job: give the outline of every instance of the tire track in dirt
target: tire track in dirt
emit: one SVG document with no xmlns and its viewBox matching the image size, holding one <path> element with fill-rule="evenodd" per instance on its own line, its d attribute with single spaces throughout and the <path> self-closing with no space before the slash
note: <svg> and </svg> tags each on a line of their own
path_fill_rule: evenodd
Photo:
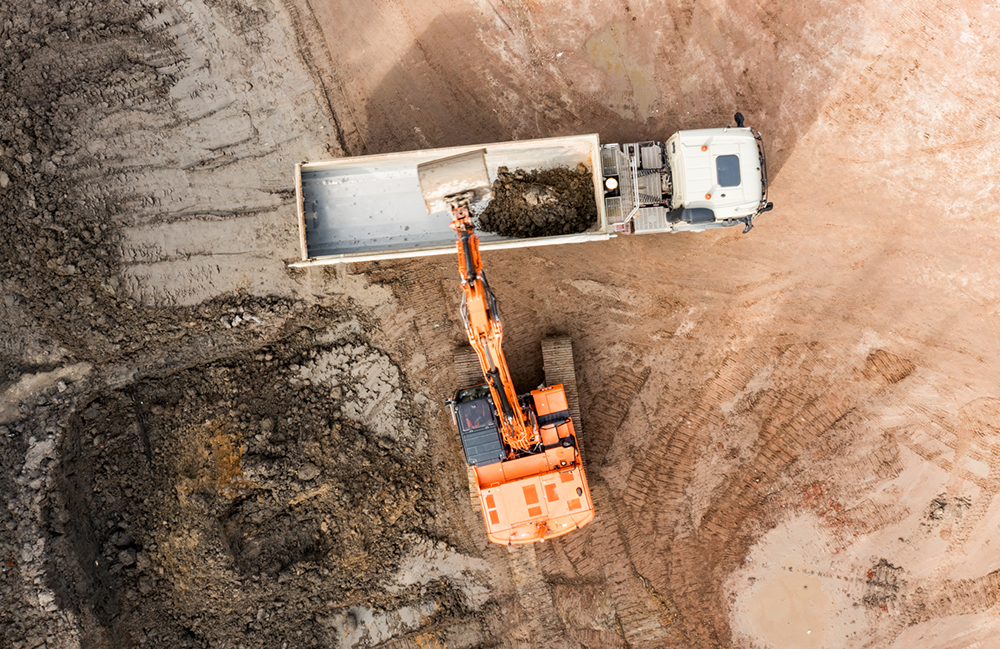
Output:
<svg viewBox="0 0 1000 649">
<path fill-rule="evenodd" d="M 509 547 L 506 559 L 511 573 L 513 584 L 527 620 L 527 626 L 530 630 L 532 646 L 557 647 L 569 647 L 566 641 L 566 629 L 554 604 L 552 594 L 543 572 L 540 568 L 534 543 L 516 547 Z"/>
<path fill-rule="evenodd" d="M 587 412 L 587 429 L 589 433 L 587 440 L 588 459 L 592 466 L 604 464 L 608 453 L 612 447 L 615 434 L 623 423 L 635 399 L 645 384 L 651 373 L 650 368 L 620 367 L 602 386 L 592 386 L 588 393 L 595 395 L 593 405 Z"/>
<path fill-rule="evenodd" d="M 386 335 L 412 353 L 423 353 L 428 364 L 428 374 L 433 382 L 439 383 L 453 376 L 454 350 L 467 342 L 457 313 L 459 288 L 457 279 L 442 278 L 443 264 L 422 260 L 404 262 L 363 262 L 353 264 L 349 272 L 365 276 L 371 283 L 388 286 L 393 292 L 399 304 L 386 306 L 376 314 Z M 456 386 L 448 386 L 445 392 L 450 394 Z"/>
<path fill-rule="evenodd" d="M 964 466 L 961 477 L 975 484 L 981 488 L 970 509 L 962 517 L 950 540 L 947 550 L 948 554 L 955 554 L 962 549 L 989 509 L 995 495 L 1000 493 L 1000 440 L 1000 408 L 1000 400 L 993 398 L 983 398 L 964 405 L 960 411 L 960 429 L 955 448 L 955 463 L 963 456 L 988 467 L 986 477 L 968 469 L 968 463 Z"/>
<path fill-rule="evenodd" d="M 674 613 L 637 570 L 631 559 L 632 553 L 623 530 L 635 527 L 635 522 L 620 508 L 615 507 L 616 499 L 607 484 L 593 473 L 589 481 L 597 516 L 583 531 L 557 539 L 539 552 L 541 566 L 548 575 L 566 574 L 573 579 L 596 579 L 608 589 L 616 612 L 618 630 L 628 647 L 655 646 L 667 640 L 677 641 L 680 637 L 670 626 Z"/>
<path fill-rule="evenodd" d="M 679 416 L 669 412 L 664 418 L 678 423 L 655 443 L 629 478 L 628 506 L 635 516 L 655 504 L 658 514 L 650 550 L 632 556 L 636 564 L 662 592 L 668 593 L 681 611 L 681 625 L 698 647 L 730 642 L 728 621 L 719 585 L 728 573 L 741 563 L 761 524 L 769 524 L 761 507 L 775 491 L 778 478 L 787 473 L 800 455 L 822 441 L 822 435 L 863 400 L 912 372 L 912 364 L 884 351 L 870 353 L 862 370 L 846 374 L 837 368 L 849 352 L 808 344 L 769 350 L 746 350 L 728 357 L 696 401 L 698 407 Z M 758 370 L 769 365 L 775 366 L 772 387 L 747 396 L 747 408 L 760 418 L 760 432 L 751 458 L 714 490 L 717 495 L 699 522 L 691 518 L 687 493 L 699 455 L 708 442 L 708 432 L 726 422 L 720 405 L 743 393 Z M 830 385 L 838 374 L 846 380 Z"/>
<path fill-rule="evenodd" d="M 312 10 L 307 1 L 281 0 L 281 4 L 289 16 L 301 61 L 323 96 L 319 104 L 324 107 L 335 130 L 335 134 L 340 152 L 330 151 L 333 156 L 351 155 L 364 148 L 364 140 L 357 126 L 358 122 L 351 110 L 350 102 L 346 101 L 342 85 L 335 75 L 337 68 L 334 64 L 329 50 L 325 45 L 321 28 Z M 334 108 L 331 93 L 338 99 L 337 104 L 347 107 L 349 124 L 345 126 L 344 121 Z M 321 69 L 331 75 L 332 84 L 326 83 Z"/>
<path fill-rule="evenodd" d="M 957 550 L 988 509 L 994 495 L 1000 491 L 1000 441 L 1000 429 L 991 417 L 997 416 L 991 411 L 1000 409 L 1000 400 L 983 397 L 961 407 L 958 425 L 928 407 L 916 407 L 916 412 L 929 420 L 926 431 L 922 426 L 901 435 L 900 443 L 926 461 L 934 464 L 953 476 L 948 488 L 957 490 L 956 480 L 968 482 L 979 487 L 980 492 L 972 507 L 963 517 L 956 532 L 950 540 L 948 551 Z"/>
<path fill-rule="evenodd" d="M 997 606 L 1000 601 L 1000 569 L 977 578 L 954 580 L 924 580 L 914 583 L 903 583 L 904 592 L 887 600 L 880 610 L 876 607 L 875 611 L 879 616 L 878 621 L 881 625 L 861 647 L 865 649 L 875 649 L 892 645 L 896 638 L 908 628 L 931 620 L 955 616 L 983 613 Z"/>
<path fill-rule="evenodd" d="M 929 418 L 934 435 L 917 428 L 901 438 L 900 443 L 923 459 L 952 474 L 947 492 L 961 493 L 960 481 L 966 481 L 979 487 L 970 507 L 963 512 L 951 531 L 943 557 L 931 576 L 908 583 L 898 597 L 887 603 L 883 613 L 886 617 L 882 627 L 864 646 L 871 649 L 891 643 L 909 627 L 938 618 L 981 613 L 995 607 L 1000 600 L 1000 569 L 979 577 L 956 580 L 947 577 L 965 558 L 964 547 L 987 513 L 996 493 L 1000 492 L 1000 444 L 995 441 L 998 435 L 997 417 L 1000 401 L 994 398 L 980 398 L 961 406 L 957 423 L 926 407 L 917 407 L 917 411 Z M 985 476 L 970 470 L 968 463 L 962 461 L 970 458 L 988 468 Z"/>
</svg>

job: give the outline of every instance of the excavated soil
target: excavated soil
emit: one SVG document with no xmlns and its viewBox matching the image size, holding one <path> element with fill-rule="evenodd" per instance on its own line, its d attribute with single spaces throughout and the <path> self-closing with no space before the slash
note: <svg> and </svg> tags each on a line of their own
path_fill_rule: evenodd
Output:
<svg viewBox="0 0 1000 649">
<path fill-rule="evenodd" d="M 0 482 L 0 646 L 16 649 L 171 647 L 515 647 L 933 649 L 1000 646 L 1000 404 L 997 273 L 1000 14 L 991 3 L 950 6 L 925 0 L 847 2 L 576 3 L 373 0 L 112 0 L 90 3 L 9 0 L 0 5 Z M 454 394 L 453 350 L 464 343 L 456 262 L 449 256 L 295 270 L 285 264 L 299 258 L 293 169 L 302 160 L 597 132 L 605 143 L 662 140 L 678 129 L 725 126 L 738 109 L 763 133 L 774 207 L 747 236 L 733 229 L 483 253 L 503 317 L 505 350 L 519 390 L 543 381 L 539 341 L 549 333 L 572 336 L 596 519 L 584 529 L 538 547 L 504 548 L 486 543 L 480 514 L 470 501 L 462 451 L 442 402 Z M 501 222 L 533 237 L 563 229 L 520 206 Z M 552 182 L 511 178 L 512 199 L 547 203 Z"/>
<path fill-rule="evenodd" d="M 67 460 L 45 516 L 57 538 L 52 547 L 56 557 L 76 555 L 73 562 L 53 561 L 50 585 L 59 602 L 72 606 L 90 600 L 107 636 L 101 641 L 120 646 L 148 642 L 157 647 L 249 642 L 275 646 L 290 639 L 302 646 L 326 646 L 345 633 L 351 604 L 393 609 L 434 600 L 433 615 L 447 614 L 442 598 L 454 607 L 447 583 L 436 582 L 391 593 L 382 589 L 382 576 L 396 572 L 404 554 L 432 523 L 428 468 L 418 449 L 427 442 L 420 430 L 397 424 L 407 419 L 409 399 L 397 368 L 361 335 L 326 332 L 321 343 L 308 333 L 160 379 L 148 379 L 94 398 L 75 415 L 59 450 Z M 329 327 L 337 315 L 327 312 L 313 316 Z"/>
<path fill-rule="evenodd" d="M 596 222 L 597 216 L 592 175 L 582 163 L 576 169 L 558 168 L 526 172 L 522 168 L 512 172 L 506 167 L 500 167 L 492 187 L 493 198 L 478 217 L 477 225 L 480 230 L 506 236 L 522 238 L 552 236 L 584 232 Z"/>
</svg>

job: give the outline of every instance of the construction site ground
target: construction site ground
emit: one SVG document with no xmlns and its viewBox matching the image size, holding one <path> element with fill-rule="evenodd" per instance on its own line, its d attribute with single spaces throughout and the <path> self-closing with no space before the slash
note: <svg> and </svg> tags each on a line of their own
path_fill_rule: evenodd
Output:
<svg viewBox="0 0 1000 649">
<path fill-rule="evenodd" d="M 20 649 L 79 647 L 530 647 L 935 649 L 1000 647 L 1000 274 L 1000 183 L 1000 5 L 994 1 L 534 2 L 527 0 L 109 0 L 98 2 L 8 0 L 0 5 L 0 490 L 0 646 Z M 596 519 L 580 532 L 536 546 L 490 546 L 469 494 L 461 447 L 442 402 L 455 390 L 454 350 L 463 343 L 456 262 L 452 256 L 302 269 L 288 267 L 299 255 L 293 175 L 294 163 L 342 156 L 594 132 L 606 143 L 664 139 L 677 129 L 726 126 L 737 109 L 764 134 L 774 207 L 746 236 L 738 228 L 484 253 L 484 262 L 501 306 L 512 372 L 522 390 L 542 382 L 541 339 L 554 333 L 572 336 Z"/>
</svg>

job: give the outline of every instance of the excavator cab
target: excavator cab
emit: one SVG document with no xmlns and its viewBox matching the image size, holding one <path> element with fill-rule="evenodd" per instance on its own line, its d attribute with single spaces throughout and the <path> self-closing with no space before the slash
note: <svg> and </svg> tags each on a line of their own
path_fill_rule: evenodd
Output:
<svg viewBox="0 0 1000 649">
<path fill-rule="evenodd" d="M 459 431 L 468 466 L 484 466 L 502 461 L 506 456 L 500 433 L 500 425 L 488 386 L 483 384 L 473 387 L 459 390 L 454 399 L 448 403 L 451 410 L 453 420 Z"/>
</svg>

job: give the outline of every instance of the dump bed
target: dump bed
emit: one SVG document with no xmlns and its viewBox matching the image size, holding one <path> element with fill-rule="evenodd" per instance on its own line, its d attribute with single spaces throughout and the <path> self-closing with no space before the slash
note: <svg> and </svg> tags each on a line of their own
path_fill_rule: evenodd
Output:
<svg viewBox="0 0 1000 649">
<path fill-rule="evenodd" d="M 451 214 L 443 211 L 428 215 L 417 176 L 417 164 L 484 148 L 490 182 L 496 180 L 498 167 L 529 171 L 562 167 L 574 168 L 582 162 L 592 174 L 598 218 L 588 231 L 576 234 L 533 238 L 515 238 L 479 232 L 482 250 L 557 244 L 608 239 L 613 236 L 613 228 L 609 226 L 603 198 L 599 140 L 596 134 L 434 149 L 339 159 L 325 162 L 303 163 L 296 166 L 296 186 L 302 260 L 290 265 L 301 266 L 446 254 L 455 254 L 455 234 L 450 228 Z"/>
</svg>

